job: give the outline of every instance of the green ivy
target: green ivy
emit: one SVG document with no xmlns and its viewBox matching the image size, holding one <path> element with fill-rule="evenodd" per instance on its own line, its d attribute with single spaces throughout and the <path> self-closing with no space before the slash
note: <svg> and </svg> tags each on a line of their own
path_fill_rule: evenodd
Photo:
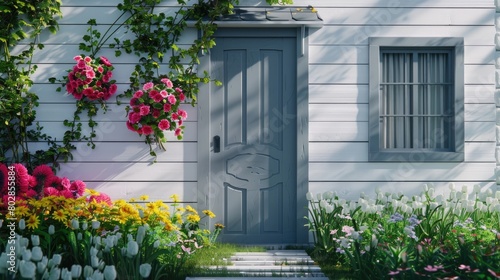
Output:
<svg viewBox="0 0 500 280">
<path fill-rule="evenodd" d="M 64 147 L 60 147 L 52 137 L 42 133 L 42 127 L 35 122 L 36 116 L 35 108 L 39 105 L 37 95 L 29 90 L 33 84 L 30 76 L 38 69 L 32 62 L 34 52 L 45 47 L 38 41 L 38 37 L 45 28 L 54 33 L 58 30 L 57 17 L 62 16 L 60 8 L 61 2 L 57 0 L 45 0 L 19 1 L 4 1 L 0 6 L 0 57 L 0 161 L 5 163 L 22 162 L 26 163 L 29 169 L 40 163 L 55 162 L 60 156 L 64 157 L 68 154 Z M 48 143 L 48 150 L 31 152 L 28 144 L 33 141 L 42 141 Z M 12 52 L 15 46 L 17 51 Z"/>
<path fill-rule="evenodd" d="M 0 3 L 0 54 L 2 58 L 0 65 L 0 161 L 5 163 L 24 162 L 30 170 L 37 165 L 51 163 L 55 168 L 61 160 L 65 162 L 72 159 L 71 151 L 77 148 L 72 144 L 76 141 L 88 141 L 89 146 L 95 147 L 93 139 L 96 135 L 94 129 L 98 124 L 93 117 L 97 115 L 99 108 L 106 112 L 106 104 L 97 101 L 77 100 L 73 119 L 63 121 L 68 129 L 60 141 L 42 132 L 43 128 L 36 121 L 36 107 L 38 107 L 38 95 L 29 91 L 33 83 L 30 77 L 36 70 L 36 65 L 32 64 L 32 58 L 35 51 L 44 47 L 37 39 L 39 34 L 46 29 L 54 33 L 58 30 L 57 18 L 62 16 L 60 0 L 34 0 L 29 2 L 20 0 Z M 78 48 L 94 58 L 103 46 L 114 48 L 117 58 L 124 53 L 133 54 L 138 57 L 138 62 L 130 76 L 130 89 L 117 98 L 118 104 L 122 98 L 129 98 L 136 89 L 145 82 L 168 76 L 183 88 L 192 105 L 196 104 L 196 97 L 199 91 L 198 84 L 212 81 L 207 72 L 199 76 L 195 70 L 200 54 L 216 45 L 213 35 L 217 28 L 214 22 L 222 15 L 230 14 L 239 0 L 201 0 L 189 6 L 185 0 L 178 0 L 179 8 L 172 16 L 157 12 L 156 7 L 163 1 L 159 0 L 125 0 L 116 7 L 123 12 L 103 35 L 94 28 L 98 23 L 91 18 L 87 32 Z M 188 21 L 193 22 L 200 35 L 188 48 L 181 48 L 177 43 L 187 27 Z M 80 115 L 86 111 L 89 118 L 88 125 L 91 131 L 89 135 L 83 135 Z M 113 36 L 120 28 L 125 28 L 127 32 L 136 36 L 132 39 L 122 41 Z M 29 142 L 43 142 L 49 144 L 46 150 L 30 151 Z M 292 0 L 266 0 L 268 4 L 292 4 Z M 163 64 L 168 64 L 170 72 L 162 74 L 159 67 Z M 12 48 L 24 45 L 23 51 L 15 54 L 11 53 Z M 51 77 L 50 82 L 55 83 L 56 79 Z M 117 24 L 124 17 L 123 23 Z M 156 155 L 151 148 L 151 155 Z M 165 55 L 169 57 L 166 62 Z"/>
</svg>

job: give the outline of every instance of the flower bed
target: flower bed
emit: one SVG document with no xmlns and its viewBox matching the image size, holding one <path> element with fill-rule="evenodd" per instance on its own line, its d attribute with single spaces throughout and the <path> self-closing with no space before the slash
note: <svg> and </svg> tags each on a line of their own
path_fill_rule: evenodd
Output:
<svg viewBox="0 0 500 280">
<path fill-rule="evenodd" d="M 311 192 L 307 194 L 310 212 L 308 226 L 313 233 L 315 242 L 313 255 L 323 263 L 349 270 L 355 279 L 500 279 L 500 190 L 495 194 L 490 190 L 481 193 L 479 186 L 475 186 L 471 195 L 465 185 L 459 192 L 450 184 L 450 194 L 447 198 L 442 195 L 434 195 L 434 189 L 426 186 L 421 195 L 410 197 L 400 194 L 377 192 L 376 200 L 362 196 L 356 201 L 347 201 L 330 192 L 319 194 L 315 197 Z"/>
<path fill-rule="evenodd" d="M 66 178 L 59 178 L 46 166 L 36 168 L 31 176 L 23 165 L 17 164 L 8 167 L 0 163 L 0 229 L 0 279 L 23 279 L 124 279 L 175 279 L 191 255 L 204 246 L 209 246 L 216 238 L 221 228 L 213 232 L 199 228 L 199 221 L 206 217 L 211 218 L 216 216 L 209 210 L 204 210 L 202 216 L 191 206 L 182 206 L 176 195 L 171 196 L 173 203 L 168 205 L 161 201 L 148 201 L 148 196 L 142 196 L 138 201 L 110 200 L 108 196 L 86 188 L 84 183 L 80 181 L 71 182 Z"/>
</svg>

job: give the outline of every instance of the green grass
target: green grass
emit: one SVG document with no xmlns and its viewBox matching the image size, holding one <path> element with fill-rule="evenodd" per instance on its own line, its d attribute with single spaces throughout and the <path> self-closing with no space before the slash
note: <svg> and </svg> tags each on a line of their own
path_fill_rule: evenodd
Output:
<svg viewBox="0 0 500 280">
<path fill-rule="evenodd" d="M 195 252 L 190 259 L 186 262 L 184 271 L 179 279 L 183 279 L 187 276 L 194 276 L 224 277 L 239 276 L 239 273 L 230 272 L 223 268 L 212 270 L 207 269 L 208 266 L 223 266 L 231 264 L 230 259 L 231 256 L 238 252 L 264 252 L 267 250 L 263 247 L 255 246 L 246 246 L 224 243 L 216 243 L 208 247 L 204 247 Z"/>
</svg>

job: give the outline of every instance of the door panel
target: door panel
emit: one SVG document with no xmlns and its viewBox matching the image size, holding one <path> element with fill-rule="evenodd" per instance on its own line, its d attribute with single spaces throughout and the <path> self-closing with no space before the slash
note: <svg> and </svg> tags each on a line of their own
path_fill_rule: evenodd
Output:
<svg viewBox="0 0 500 280">
<path fill-rule="evenodd" d="M 296 238 L 296 110 L 296 63 L 295 38 L 218 38 L 217 45 L 211 52 L 212 70 L 211 76 L 222 82 L 222 86 L 213 86 L 210 98 L 210 137 L 220 136 L 220 153 L 210 153 L 210 187 L 215 193 L 222 194 L 211 197 L 209 204 L 218 217 L 216 221 L 225 225 L 221 237 L 222 241 L 241 243 L 294 243 Z"/>
</svg>

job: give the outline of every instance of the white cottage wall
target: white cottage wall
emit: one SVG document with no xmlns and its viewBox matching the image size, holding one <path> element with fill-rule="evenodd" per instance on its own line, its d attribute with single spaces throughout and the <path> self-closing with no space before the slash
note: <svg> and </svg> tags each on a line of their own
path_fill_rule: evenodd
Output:
<svg viewBox="0 0 500 280">
<path fill-rule="evenodd" d="M 310 4 L 317 8 L 325 23 L 323 28 L 310 31 L 309 42 L 310 49 L 309 112 L 310 122 L 309 187 L 311 192 L 336 191 L 341 197 L 356 199 L 361 191 L 371 195 L 378 186 L 382 191 L 401 192 L 408 194 L 419 194 L 424 183 L 433 184 L 440 193 L 448 191 L 448 183 L 453 182 L 456 186 L 480 184 L 484 189 L 491 188 L 495 192 L 495 140 L 494 63 L 495 57 L 493 44 L 495 9 L 493 1 L 392 1 L 360 0 L 356 1 L 296 1 L 296 4 Z M 461 163 L 428 163 L 418 162 L 384 163 L 368 162 L 368 68 L 368 37 L 465 37 L 465 160 Z"/>
<path fill-rule="evenodd" d="M 125 105 L 117 105 L 115 98 L 110 98 L 108 113 L 96 116 L 99 124 L 96 130 L 97 135 L 95 142 L 97 147 L 93 150 L 84 143 L 76 143 L 77 150 L 73 152 L 74 159 L 67 163 L 63 163 L 58 175 L 67 177 L 73 180 L 79 179 L 85 181 L 88 187 L 107 193 L 114 199 L 125 198 L 136 198 L 144 194 L 149 195 L 151 200 L 171 201 L 171 194 L 177 194 L 182 202 L 195 206 L 197 199 L 197 110 L 189 104 L 183 105 L 188 114 L 183 141 L 178 141 L 172 132 L 167 134 L 168 143 L 166 152 L 158 151 L 157 163 L 151 164 L 152 158 L 149 154 L 149 147 L 144 143 L 144 139 L 126 128 L 125 123 L 126 118 Z M 50 135 L 61 139 L 65 130 L 62 120 L 71 118 L 75 108 L 74 99 L 63 92 L 56 92 L 57 85 L 50 84 L 47 79 L 51 77 L 61 78 L 74 64 L 73 57 L 83 52 L 77 48 L 88 28 L 87 21 L 94 17 L 98 24 L 97 28 L 103 34 L 122 13 L 115 7 L 122 1 L 114 0 L 103 1 L 91 0 L 87 1 L 65 0 L 62 7 L 63 17 L 60 21 L 60 31 L 55 35 L 44 34 L 41 38 L 46 48 L 37 52 L 33 60 L 39 67 L 33 78 L 35 82 L 32 90 L 40 95 L 40 106 L 37 112 L 37 119 Z M 137 56 L 125 54 L 118 58 L 114 57 L 114 51 L 108 48 L 104 48 L 97 54 L 107 56 L 115 66 L 114 75 L 118 85 L 118 93 L 125 91 L 128 87 L 128 78 L 138 60 Z M 173 12 L 177 1 L 163 1 L 157 9 L 166 13 Z M 181 39 L 180 46 L 197 36 L 195 30 L 191 30 Z M 117 33 L 117 37 L 124 38 L 130 37 L 122 28 Z M 83 121 L 88 118 L 84 114 Z M 165 61 L 168 62 L 168 53 Z M 168 69 L 163 65 L 163 69 Z"/>
<path fill-rule="evenodd" d="M 479 184 L 484 188 L 498 189 L 495 183 L 496 112 L 495 97 L 495 4 L 493 0 L 354 0 L 344 1 L 322 0 L 295 0 L 295 5 L 313 5 L 324 20 L 323 28 L 309 30 L 309 82 L 309 108 L 309 190 L 313 192 L 334 191 L 346 198 L 356 198 L 360 192 L 372 193 L 377 186 L 384 191 L 399 191 L 409 194 L 419 193 L 424 183 L 433 183 L 440 192 L 445 192 L 450 181 L 458 186 Z M 460 163 L 424 163 L 420 162 L 382 163 L 368 162 L 368 37 L 465 37 L 465 161 Z M 114 198 L 129 198 L 148 193 L 152 199 L 170 200 L 169 195 L 179 194 L 183 202 L 197 202 L 197 109 L 186 105 L 189 114 L 184 141 L 178 141 L 170 134 L 166 152 L 159 152 L 158 163 L 151 164 L 148 149 L 141 138 L 126 129 L 124 105 L 111 104 L 109 113 L 98 117 L 96 149 L 92 150 L 83 143 L 78 143 L 74 161 L 62 165 L 61 176 L 83 180 L 91 187 L 109 194 Z M 41 36 L 46 48 L 35 55 L 35 62 L 39 65 L 33 90 L 41 95 L 38 119 L 52 136 L 61 138 L 64 128 L 61 121 L 71 117 L 75 100 L 55 91 L 56 86 L 48 83 L 48 77 L 60 77 L 73 65 L 72 56 L 82 53 L 77 48 L 87 28 L 86 21 L 96 17 L 100 30 L 104 30 L 121 14 L 116 8 L 119 0 L 98 1 L 64 0 L 63 5 L 64 18 L 60 21 L 61 29 L 56 36 Z M 115 58 L 111 50 L 103 49 L 101 53 L 111 59 L 115 66 L 115 73 L 120 92 L 128 88 L 128 76 L 136 60 L 134 56 Z M 242 6 L 265 5 L 265 1 L 239 0 Z M 168 13 L 177 1 L 169 0 L 162 3 L 162 9 Z M 197 35 L 194 30 L 187 34 L 185 42 Z M 129 36 L 121 31 L 117 34 L 122 38 Z"/>
</svg>

